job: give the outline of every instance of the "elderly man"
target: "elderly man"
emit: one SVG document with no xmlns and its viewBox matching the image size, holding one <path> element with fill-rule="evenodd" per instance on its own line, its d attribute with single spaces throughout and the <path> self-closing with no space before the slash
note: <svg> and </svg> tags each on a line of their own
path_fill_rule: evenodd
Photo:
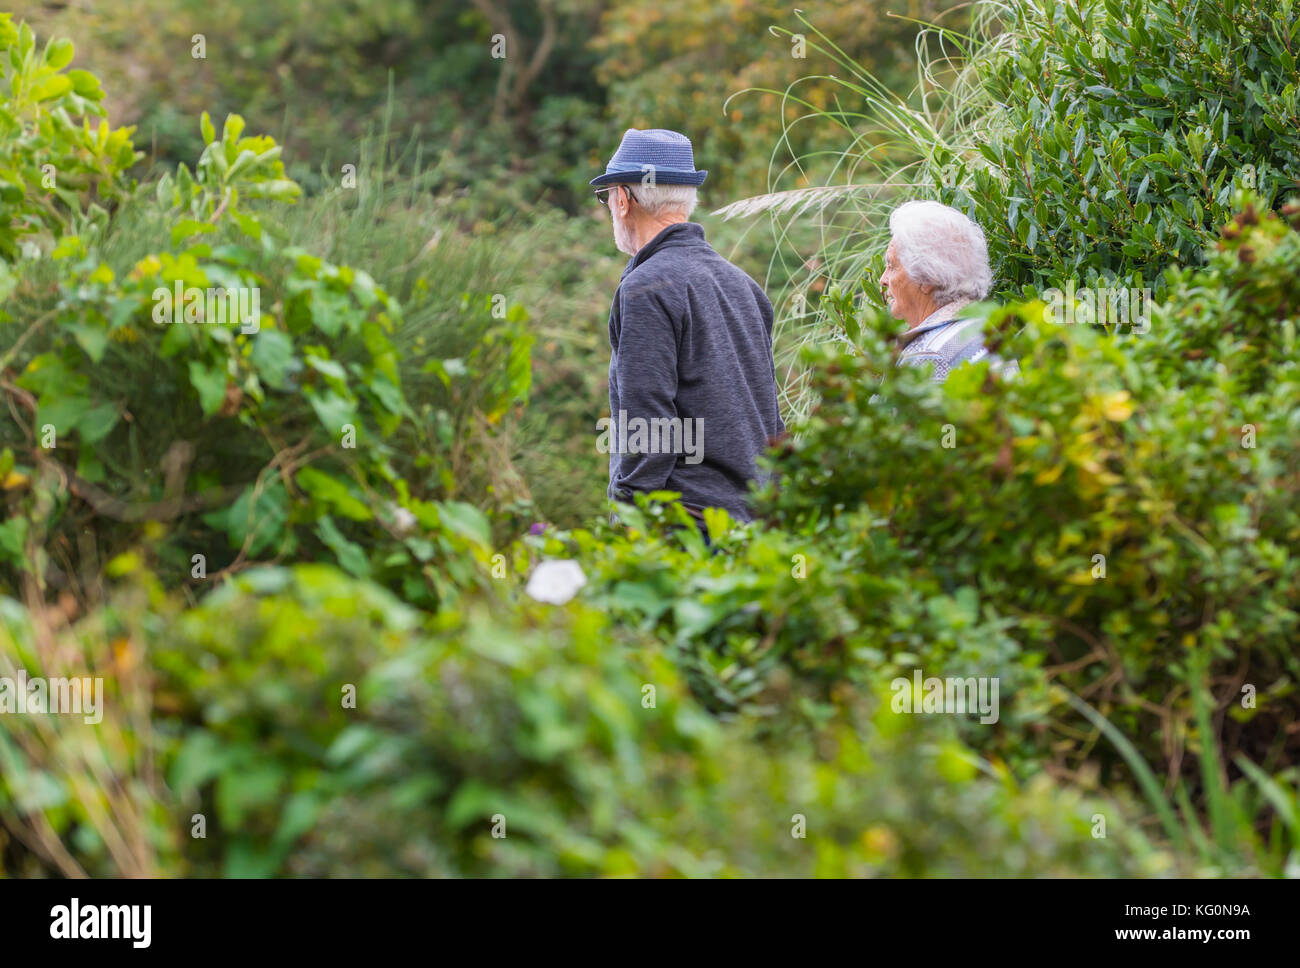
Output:
<svg viewBox="0 0 1300 968">
<path fill-rule="evenodd" d="M 609 497 L 628 502 L 634 492 L 675 491 L 701 526 L 703 507 L 722 507 L 741 522 L 753 517 L 746 503 L 748 482 L 757 475 L 755 459 L 784 428 L 778 409 L 771 335 L 774 309 L 760 287 L 746 273 L 723 258 L 707 243 L 702 226 L 689 221 L 707 171 L 695 171 L 691 142 L 679 132 L 629 129 L 604 173 L 591 180 L 599 200 L 610 210 L 616 247 L 630 256 L 610 309 L 609 427 Z"/>
<path fill-rule="evenodd" d="M 898 365 L 934 364 L 933 378 L 941 383 L 959 365 L 988 358 L 997 370 L 1009 373 L 1017 369 L 1017 363 L 992 358 L 984 346 L 979 320 L 961 318 L 961 309 L 988 296 L 992 279 L 984 233 L 979 226 L 960 211 L 934 201 L 910 201 L 896 208 L 890 215 L 891 240 L 887 249 L 885 269 L 880 280 L 891 313 L 908 324 L 908 329 L 900 335 Z"/>
</svg>

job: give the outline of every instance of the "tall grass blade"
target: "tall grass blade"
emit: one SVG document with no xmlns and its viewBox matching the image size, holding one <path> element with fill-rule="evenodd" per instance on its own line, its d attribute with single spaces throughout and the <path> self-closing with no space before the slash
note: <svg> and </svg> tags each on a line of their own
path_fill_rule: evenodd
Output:
<svg viewBox="0 0 1300 968">
<path fill-rule="evenodd" d="M 1188 850 L 1186 834 L 1161 789 L 1159 781 L 1133 745 L 1113 724 L 1088 704 L 1068 690 L 1062 689 L 1069 703 L 1107 737 L 1128 764 L 1144 793 L 1159 817 L 1169 838 L 1179 850 Z"/>
</svg>

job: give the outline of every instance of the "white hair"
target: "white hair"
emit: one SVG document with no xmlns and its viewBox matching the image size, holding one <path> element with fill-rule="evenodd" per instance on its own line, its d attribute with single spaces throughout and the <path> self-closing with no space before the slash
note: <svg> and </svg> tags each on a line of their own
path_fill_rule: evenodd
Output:
<svg viewBox="0 0 1300 968">
<path fill-rule="evenodd" d="M 632 189 L 638 203 L 649 215 L 657 217 L 676 212 L 689 220 L 698 202 L 697 186 L 656 183 L 652 185 L 643 183 L 627 186 Z"/>
<path fill-rule="evenodd" d="M 993 283 L 985 236 L 980 226 L 960 211 L 935 201 L 915 200 L 900 205 L 890 215 L 889 226 L 898 262 L 912 280 L 923 287 L 932 288 L 931 298 L 939 306 L 958 300 L 980 300 L 986 297 Z"/>
</svg>

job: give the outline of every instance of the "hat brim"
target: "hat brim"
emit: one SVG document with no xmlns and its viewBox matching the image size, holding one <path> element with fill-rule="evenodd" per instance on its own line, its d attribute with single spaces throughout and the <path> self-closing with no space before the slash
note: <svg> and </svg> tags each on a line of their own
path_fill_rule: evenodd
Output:
<svg viewBox="0 0 1300 968">
<path fill-rule="evenodd" d="M 686 185 L 697 186 L 703 183 L 708 173 L 707 169 L 694 172 L 674 171 L 655 169 L 653 181 L 657 184 Z M 631 171 L 629 172 L 607 172 L 592 179 L 589 184 L 594 187 L 615 184 L 625 184 L 634 185 L 640 183 L 650 172 L 642 171 Z"/>
</svg>

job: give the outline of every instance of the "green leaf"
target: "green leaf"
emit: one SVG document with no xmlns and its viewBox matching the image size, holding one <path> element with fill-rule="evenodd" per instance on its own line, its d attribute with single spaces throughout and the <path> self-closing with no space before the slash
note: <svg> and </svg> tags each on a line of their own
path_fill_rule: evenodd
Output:
<svg viewBox="0 0 1300 968">
<path fill-rule="evenodd" d="M 32 91 L 32 98 L 37 102 L 55 99 L 73 90 L 72 80 L 65 74 L 54 74 L 35 85 Z"/>
<path fill-rule="evenodd" d="M 323 516 L 318 523 L 316 533 L 323 543 L 333 551 L 341 566 L 351 574 L 359 578 L 368 578 L 370 574 L 369 564 L 362 548 L 341 534 L 329 516 Z"/>
<path fill-rule="evenodd" d="M 347 324 L 351 323 L 354 330 L 361 320 L 361 315 L 353 306 L 349 297 L 345 294 L 332 291 L 321 286 L 314 291 L 310 303 L 312 319 L 317 328 L 331 338 L 336 338 Z"/>
<path fill-rule="evenodd" d="M 345 425 L 357 426 L 357 415 L 355 403 L 331 391 L 323 393 L 308 392 L 306 396 L 320 422 L 332 437 L 341 434 Z"/>
<path fill-rule="evenodd" d="M 73 84 L 73 89 L 76 94 L 90 100 L 101 100 L 103 92 L 98 78 L 90 72 L 82 69 L 74 69 L 67 72 L 67 76 Z"/>
<path fill-rule="evenodd" d="M 306 358 L 307 365 L 331 380 L 346 383 L 346 372 L 342 365 L 335 361 L 318 355 L 314 353 L 309 353 Z"/>
<path fill-rule="evenodd" d="M 513 823 L 524 814 L 532 814 L 509 794 L 492 788 L 476 779 L 470 779 L 462 783 L 450 800 L 444 815 L 444 821 L 452 831 L 460 831 L 473 824 L 482 824 L 484 831 L 488 829 L 494 815 L 503 813 Z"/>
<path fill-rule="evenodd" d="M 73 58 L 75 49 L 71 40 L 64 38 L 59 38 L 54 40 L 48 45 L 45 56 L 45 65 L 54 70 L 58 71 L 67 66 Z"/>
<path fill-rule="evenodd" d="M 248 149 L 244 149 L 230 166 L 227 173 L 227 178 L 233 178 L 256 165 L 259 159 L 256 153 Z"/>
<path fill-rule="evenodd" d="M 77 323 L 68 327 L 79 344 L 94 364 L 100 362 L 106 350 L 108 342 L 107 330 L 103 326 Z"/>
<path fill-rule="evenodd" d="M 289 201 L 301 194 L 301 187 L 295 182 L 288 179 L 274 179 L 261 182 L 254 182 L 241 189 L 243 194 L 251 198 L 267 198 L 279 201 Z"/>
<path fill-rule="evenodd" d="M 227 381 L 224 369 L 207 365 L 199 361 L 190 361 L 188 367 L 191 384 L 198 393 L 201 407 L 205 416 L 210 417 L 216 413 L 221 406 L 225 396 Z"/>
<path fill-rule="evenodd" d="M 481 545 L 489 545 L 491 538 L 491 530 L 488 520 L 481 510 L 468 503 L 456 501 L 447 501 L 437 504 L 441 524 L 449 531 Z"/>
<path fill-rule="evenodd" d="M 79 434 L 85 443 L 95 443 L 107 436 L 117 422 L 120 416 L 116 407 L 111 404 L 105 403 L 93 408 L 82 417 L 78 425 Z"/>
<path fill-rule="evenodd" d="M 0 525 L 0 551 L 4 552 L 7 559 L 17 564 L 23 564 L 25 560 L 24 548 L 30 521 L 25 517 L 19 516 L 10 518 Z"/>
<path fill-rule="evenodd" d="M 77 395 L 71 395 L 42 401 L 39 407 L 37 422 L 39 428 L 49 424 L 55 428 L 56 439 L 72 432 L 93 406 L 89 398 Z"/>
<path fill-rule="evenodd" d="M 316 499 L 349 519 L 357 521 L 367 521 L 373 518 L 370 508 L 353 494 L 346 484 L 329 474 L 312 467 L 304 467 L 295 474 L 294 480 L 301 489 Z"/>
<path fill-rule="evenodd" d="M 249 485 L 222 516 L 232 547 L 239 548 L 248 542 L 250 555 L 255 555 L 282 539 L 284 526 L 288 516 L 288 498 L 284 486 L 277 478 L 263 487 L 254 505 L 255 485 Z"/>
<path fill-rule="evenodd" d="M 169 774 L 169 785 L 181 796 L 195 794 L 207 783 L 222 772 L 229 759 L 228 753 L 216 736 L 205 730 L 193 730 L 186 738 L 176 753 Z"/>
<path fill-rule="evenodd" d="M 290 387 L 290 376 L 295 367 L 296 361 L 292 339 L 280 329 L 263 329 L 252 342 L 251 359 L 254 366 L 264 383 L 276 389 L 284 390 Z"/>
<path fill-rule="evenodd" d="M 262 226 L 260 221 L 254 216 L 234 210 L 228 210 L 242 233 L 253 239 L 262 239 Z"/>
<path fill-rule="evenodd" d="M 1237 755 L 1234 759 L 1238 766 L 1257 787 L 1273 807 L 1282 821 L 1296 841 L 1300 841 L 1300 798 L 1288 792 L 1272 777 L 1255 764 L 1242 755 Z"/>
<path fill-rule="evenodd" d="M 279 824 L 273 838 L 273 844 L 277 847 L 283 849 L 292 845 L 297 839 L 311 830 L 325 804 L 320 795 L 312 791 L 301 791 L 291 796 L 284 807 Z"/>
<path fill-rule="evenodd" d="M 223 827 L 236 830 L 243 824 L 246 816 L 252 811 L 273 805 L 279 798 L 281 789 L 286 778 L 283 767 L 271 759 L 231 768 L 222 773 L 217 782 L 215 793 L 215 802 L 218 817 Z"/>
<path fill-rule="evenodd" d="M 223 126 L 222 141 L 230 145 L 232 145 L 237 142 L 245 127 L 245 121 L 240 115 L 232 113 L 228 115 Z"/>
<path fill-rule="evenodd" d="M 679 638 L 688 639 L 698 636 L 713 626 L 723 615 L 696 600 L 690 599 L 680 599 L 673 604 L 674 620 Z"/>
<path fill-rule="evenodd" d="M 394 414 L 404 414 L 408 412 L 408 407 L 400 389 L 388 379 L 381 375 L 376 375 L 369 381 L 369 388 L 385 409 Z"/>
<path fill-rule="evenodd" d="M 209 222 L 186 218 L 177 222 L 171 229 L 171 240 L 173 247 L 179 247 L 182 241 L 196 234 L 206 234 L 216 231 L 216 226 Z"/>
</svg>

